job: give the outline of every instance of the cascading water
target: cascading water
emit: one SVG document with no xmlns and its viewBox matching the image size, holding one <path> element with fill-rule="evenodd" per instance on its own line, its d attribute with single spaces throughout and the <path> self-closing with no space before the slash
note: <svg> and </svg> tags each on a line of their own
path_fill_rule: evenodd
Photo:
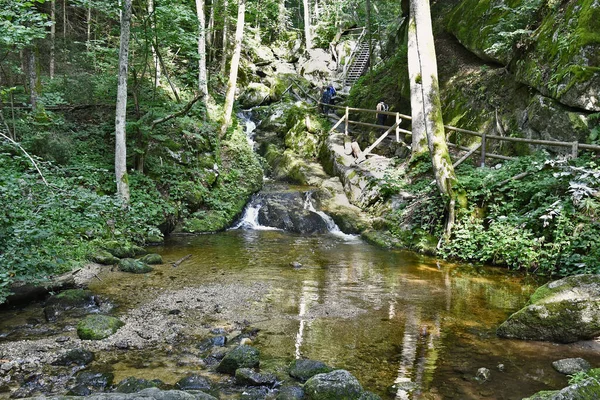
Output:
<svg viewBox="0 0 600 400">
<path fill-rule="evenodd" d="M 310 191 L 305 194 L 304 208 L 319 215 L 325 222 L 330 233 L 343 238 L 348 239 L 355 239 L 358 237 L 355 235 L 346 234 L 341 231 L 337 224 L 335 222 L 329 215 L 322 211 L 317 211 L 313 205 L 312 192 Z"/>
<path fill-rule="evenodd" d="M 254 139 L 255 135 L 255 132 L 257 125 L 251 118 L 252 117 L 252 113 L 249 109 L 238 114 L 238 118 L 239 118 L 244 122 L 245 128 L 245 133 L 249 144 L 253 149 L 255 143 Z"/>
</svg>

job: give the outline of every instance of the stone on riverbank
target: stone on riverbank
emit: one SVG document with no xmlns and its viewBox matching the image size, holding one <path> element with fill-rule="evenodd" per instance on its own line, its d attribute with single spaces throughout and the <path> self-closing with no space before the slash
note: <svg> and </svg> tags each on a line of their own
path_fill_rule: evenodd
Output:
<svg viewBox="0 0 600 400">
<path fill-rule="evenodd" d="M 290 366 L 289 375 L 292 377 L 297 379 L 302 382 L 305 382 L 309 379 L 318 374 L 328 373 L 332 371 L 333 369 L 322 362 L 308 359 L 297 359 L 299 360 L 294 360 Z"/>
<path fill-rule="evenodd" d="M 74 314 L 80 316 L 86 314 L 88 309 L 96 305 L 96 299 L 92 292 L 88 290 L 76 289 L 69 289 L 52 296 L 47 300 L 44 309 L 44 314 L 47 321 L 56 321 L 64 312 L 75 310 L 69 314 Z"/>
<path fill-rule="evenodd" d="M 117 263 L 119 259 L 112 254 L 106 250 L 99 250 L 94 254 L 90 257 L 93 262 L 104 265 L 113 265 Z"/>
<path fill-rule="evenodd" d="M 175 384 L 175 388 L 181 390 L 210 390 L 212 385 L 208 379 L 202 376 L 195 374 L 191 374 L 181 379 Z"/>
<path fill-rule="evenodd" d="M 93 314 L 95 315 L 89 315 L 79 322 L 77 326 L 77 333 L 80 339 L 85 340 L 98 340 L 106 338 L 115 333 L 118 329 L 124 325 L 124 323 L 115 317 Z"/>
<path fill-rule="evenodd" d="M 252 369 L 248 368 L 240 368 L 235 371 L 235 375 L 236 381 L 239 385 L 254 386 L 268 386 L 270 387 L 274 385 L 277 379 L 275 375 L 270 373 L 260 373 L 256 372 Z"/>
<path fill-rule="evenodd" d="M 551 391 L 542 391 L 535 394 L 534 395 L 522 400 L 555 400 L 576 399 L 580 399 L 584 400 L 589 399 L 596 399 L 600 398 L 600 369 L 594 369 L 587 372 L 588 377 L 579 382 L 566 387 L 561 390 Z"/>
<path fill-rule="evenodd" d="M 117 241 L 108 241 L 103 244 L 103 248 L 114 256 L 118 258 L 131 258 L 137 256 L 146 254 L 146 251 L 142 248 L 138 246 L 134 245 L 121 243 Z"/>
<path fill-rule="evenodd" d="M 83 349 L 71 349 L 56 360 L 50 364 L 52 365 L 59 366 L 73 366 L 71 365 L 79 366 L 83 366 L 88 364 L 92 362 L 95 357 L 93 353 L 87 350 Z"/>
<path fill-rule="evenodd" d="M 218 372 L 234 375 L 237 368 L 253 368 L 259 366 L 259 350 L 251 346 L 246 345 L 242 345 L 235 348 L 231 351 L 227 353 L 215 370 Z"/>
<path fill-rule="evenodd" d="M 563 374 L 568 375 L 573 375 L 579 372 L 583 371 L 587 371 L 591 369 L 591 365 L 585 360 L 581 358 L 567 358 L 569 359 L 564 359 L 553 362 L 552 365 L 555 370 Z"/>
<path fill-rule="evenodd" d="M 140 378 L 132 377 L 128 377 L 119 382 L 115 390 L 116 392 L 121 393 L 136 393 L 142 390 L 149 388 L 153 388 L 157 387 L 164 386 L 163 382 L 159 380 L 149 380 Z"/>
<path fill-rule="evenodd" d="M 129 258 L 125 258 L 120 260 L 118 264 L 119 270 L 125 272 L 140 274 L 150 272 L 154 269 L 142 261 Z"/>
<path fill-rule="evenodd" d="M 276 400 L 300 400 L 304 399 L 305 394 L 303 388 L 299 386 L 286 386 L 281 388 Z"/>
<path fill-rule="evenodd" d="M 146 264 L 152 265 L 156 265 L 163 264 L 163 259 L 161 258 L 163 257 L 158 254 L 153 253 L 149 253 L 139 259 L 139 261 L 140 261 Z"/>
<path fill-rule="evenodd" d="M 600 275 L 577 275 L 551 282 L 541 287 L 531 296 L 530 304 L 510 316 L 497 330 L 497 334 L 502 337 L 535 340 L 540 340 L 567 343 L 594 338 L 600 334 Z"/>
<path fill-rule="evenodd" d="M 355 377 L 345 370 L 337 370 L 332 372 L 323 374 L 318 374 L 309 379 L 305 384 L 304 389 L 309 399 L 314 400 L 354 400 L 360 399 L 364 392 L 363 388 Z"/>
</svg>

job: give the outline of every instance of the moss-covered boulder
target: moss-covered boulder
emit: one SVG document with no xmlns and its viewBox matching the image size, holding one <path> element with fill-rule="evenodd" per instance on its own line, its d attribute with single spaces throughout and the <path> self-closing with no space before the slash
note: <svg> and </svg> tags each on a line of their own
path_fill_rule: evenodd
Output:
<svg viewBox="0 0 600 400">
<path fill-rule="evenodd" d="M 154 253 L 149 253 L 151 254 L 147 254 L 138 260 L 146 264 L 152 265 L 156 265 L 163 264 L 163 260 L 161 255 Z"/>
<path fill-rule="evenodd" d="M 299 386 L 284 386 L 279 390 L 279 394 L 277 395 L 276 400 L 301 400 L 305 398 L 305 396 L 303 388 Z"/>
<path fill-rule="evenodd" d="M 89 315 L 79 322 L 77 326 L 77 333 L 79 338 L 83 340 L 100 340 L 108 337 L 115 333 L 118 329 L 125 324 L 117 318 L 105 315 L 93 314 L 95 315 Z"/>
<path fill-rule="evenodd" d="M 128 377 L 119 382 L 116 386 L 115 392 L 122 393 L 137 393 L 144 389 L 164 386 L 164 383 L 159 380 L 149 380 L 140 378 L 132 377 Z"/>
<path fill-rule="evenodd" d="M 542 391 L 522 400 L 559 400 L 572 399 L 585 400 L 600 399 L 600 369 L 593 369 L 586 373 L 588 377 L 583 376 L 583 379 L 576 383 L 566 387 L 562 390 L 550 391 Z"/>
<path fill-rule="evenodd" d="M 533 133 L 532 138 L 557 141 L 573 141 L 586 142 L 590 133 L 590 128 L 588 125 L 587 116 L 583 113 L 574 111 L 563 106 L 550 98 L 538 95 L 534 97 L 526 111 L 529 118 L 528 123 L 529 131 Z M 570 154 L 571 148 L 562 148 L 562 151 Z"/>
<path fill-rule="evenodd" d="M 539 26 L 524 44 L 524 53 L 516 63 L 516 75 L 518 80 L 538 90 L 544 95 L 555 99 L 566 105 L 590 111 L 600 111 L 600 31 L 597 26 L 600 19 L 600 3 L 595 0 L 571 0 L 566 2 L 553 2 Z"/>
<path fill-rule="evenodd" d="M 515 44 L 524 37 L 532 33 L 531 28 L 537 21 L 539 11 L 545 3 L 543 0 L 519 0 L 508 2 L 504 0 L 462 0 L 451 12 L 447 21 L 447 28 L 463 45 L 482 59 L 488 61 L 492 61 L 507 65 L 514 56 Z"/>
<path fill-rule="evenodd" d="M 120 271 L 132 273 L 139 274 L 150 272 L 154 269 L 148 265 L 144 262 L 140 260 L 137 260 L 129 258 L 125 258 L 120 260 L 119 259 L 118 267 Z"/>
<path fill-rule="evenodd" d="M 253 368 L 259 366 L 259 357 L 260 353 L 259 350 L 251 346 L 245 345 L 241 345 L 228 352 L 216 368 L 217 372 L 233 375 L 238 368 Z"/>
<path fill-rule="evenodd" d="M 114 256 L 118 258 L 132 258 L 136 256 L 142 255 L 147 252 L 141 247 L 127 243 L 123 243 L 116 241 L 109 241 L 104 243 L 103 244 L 103 248 L 107 251 Z"/>
<path fill-rule="evenodd" d="M 600 334 L 600 275 L 577 275 L 551 282 L 537 289 L 531 297 L 530 304 L 510 316 L 497 330 L 497 334 L 502 337 L 535 340 L 540 340 L 567 343 L 594 338 Z"/>
<path fill-rule="evenodd" d="M 249 84 L 247 88 L 243 91 L 238 100 L 243 108 L 251 108 L 260 105 L 265 102 L 268 101 L 271 93 L 271 89 L 264 84 L 254 82 Z"/>
<path fill-rule="evenodd" d="M 209 380 L 202 376 L 196 374 L 192 374 L 180 379 L 175 385 L 175 388 L 181 390 L 210 390 L 212 386 Z"/>
<path fill-rule="evenodd" d="M 105 250 L 99 250 L 90 257 L 91 260 L 99 264 L 106 265 L 113 265 L 117 263 L 119 259 L 109 252 Z"/>
<path fill-rule="evenodd" d="M 363 395 L 364 391 L 361 385 L 355 377 L 345 370 L 337 370 L 329 373 L 319 374 L 314 376 L 307 381 L 304 387 L 305 393 L 310 400 L 358 400 Z"/>
<path fill-rule="evenodd" d="M 83 366 L 88 364 L 92 362 L 95 358 L 94 354 L 88 350 L 82 349 L 71 349 L 65 353 L 60 356 L 53 362 L 50 364 L 57 366 Z"/>
<path fill-rule="evenodd" d="M 327 373 L 331 372 L 333 369 L 324 363 L 320 361 L 313 360 L 307 359 L 299 359 L 293 361 L 290 366 L 289 371 L 289 375 L 294 378 L 302 382 L 305 382 L 312 377 L 318 374 Z"/>
<path fill-rule="evenodd" d="M 250 368 L 238 368 L 235 372 L 236 383 L 240 385 L 253 386 L 267 386 L 271 387 L 277 382 L 277 378 L 274 374 L 268 373 L 263 373 L 257 372 Z"/>
</svg>

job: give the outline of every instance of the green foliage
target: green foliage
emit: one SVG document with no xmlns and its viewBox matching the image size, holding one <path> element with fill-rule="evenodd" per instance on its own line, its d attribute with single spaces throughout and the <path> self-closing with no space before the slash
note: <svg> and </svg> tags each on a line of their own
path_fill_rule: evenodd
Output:
<svg viewBox="0 0 600 400">
<path fill-rule="evenodd" d="M 37 5 L 43 4 L 46 0 L 0 0 L 0 46 L 8 48 L 15 46 L 18 49 L 22 49 L 31 45 L 35 39 L 43 39 L 46 35 L 46 30 L 50 23 L 46 15 L 42 13 L 37 9 Z"/>
</svg>

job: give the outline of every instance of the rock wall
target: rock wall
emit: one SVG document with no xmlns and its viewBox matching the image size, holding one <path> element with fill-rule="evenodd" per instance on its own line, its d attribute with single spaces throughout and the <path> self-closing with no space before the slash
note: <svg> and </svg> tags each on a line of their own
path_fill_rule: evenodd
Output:
<svg viewBox="0 0 600 400">
<path fill-rule="evenodd" d="M 545 1 L 537 0 L 463 0 L 453 7 L 444 20 L 445 27 L 467 50 L 479 58 L 479 66 L 476 61 L 466 65 L 462 58 L 447 57 L 449 43 L 438 36 L 438 58 L 440 65 L 443 89 L 444 116 L 447 124 L 494 134 L 552 140 L 589 142 L 592 127 L 588 116 L 600 110 L 600 31 L 597 26 L 600 19 L 600 0 Z M 523 154 L 535 149 L 511 146 L 505 143 L 499 150 L 508 154 Z M 452 71 L 444 77 L 444 69 Z M 555 148 L 553 152 L 561 152 L 560 148 Z M 458 65 L 449 66 L 453 61 Z"/>
</svg>

